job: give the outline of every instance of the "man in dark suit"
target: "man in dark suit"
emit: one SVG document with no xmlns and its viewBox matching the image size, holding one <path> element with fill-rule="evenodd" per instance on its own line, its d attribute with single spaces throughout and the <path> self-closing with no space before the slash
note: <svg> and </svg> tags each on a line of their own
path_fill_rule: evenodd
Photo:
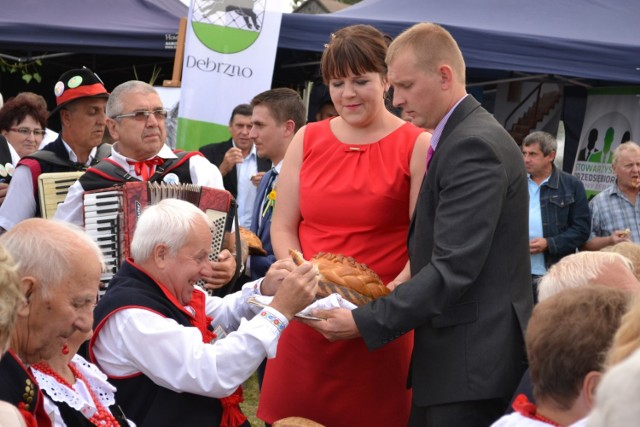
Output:
<svg viewBox="0 0 640 427">
<path fill-rule="evenodd" d="M 233 109 L 228 127 L 232 137 L 228 141 L 210 144 L 200 147 L 199 151 L 212 163 L 218 167 L 223 177 L 224 188 L 236 198 L 238 205 L 239 224 L 249 229 L 251 222 L 251 216 L 258 186 L 264 173 L 271 168 L 271 160 L 258 157 L 250 136 L 252 107 L 248 104 L 240 104 Z"/>
<path fill-rule="evenodd" d="M 351 312 L 341 309 L 316 313 L 328 319 L 323 322 L 306 322 L 330 339 L 345 339 L 361 334 L 371 351 L 414 329 L 415 339 L 410 376 L 414 399 L 409 426 L 487 426 L 501 416 L 526 366 L 523 333 L 533 305 L 530 283 L 527 176 L 517 145 L 493 117 L 474 99 L 466 94 L 464 60 L 456 42 L 447 31 L 438 25 L 421 23 L 406 31 L 391 44 L 387 56 L 389 81 L 394 87 L 394 104 L 413 118 L 424 121 L 426 127 L 434 129 L 426 174 L 412 219 L 408 240 L 412 278 L 396 287 L 391 294 Z"/>
<path fill-rule="evenodd" d="M 270 236 L 271 219 L 276 200 L 276 183 L 286 151 L 297 130 L 305 124 L 305 107 L 298 93 L 293 90 L 284 88 L 277 88 L 257 94 L 251 101 L 253 108 L 250 137 L 254 141 L 259 157 L 267 159 L 273 164 L 273 168 L 265 174 L 258 189 L 253 209 L 251 229 L 260 239 L 267 254 L 266 256 L 251 255 L 248 260 L 248 269 L 251 273 L 251 279 L 255 280 L 264 276 L 275 259 Z"/>
</svg>

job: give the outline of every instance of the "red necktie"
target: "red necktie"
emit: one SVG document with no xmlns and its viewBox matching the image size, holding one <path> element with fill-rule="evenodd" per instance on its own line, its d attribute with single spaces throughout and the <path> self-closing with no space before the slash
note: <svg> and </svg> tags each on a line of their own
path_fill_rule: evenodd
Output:
<svg viewBox="0 0 640 427">
<path fill-rule="evenodd" d="M 134 170 L 137 175 L 141 177 L 143 181 L 148 181 L 150 177 L 155 171 L 155 167 L 164 163 L 164 159 L 157 156 L 153 158 L 141 161 L 128 161 L 129 164 L 134 166 Z"/>
</svg>

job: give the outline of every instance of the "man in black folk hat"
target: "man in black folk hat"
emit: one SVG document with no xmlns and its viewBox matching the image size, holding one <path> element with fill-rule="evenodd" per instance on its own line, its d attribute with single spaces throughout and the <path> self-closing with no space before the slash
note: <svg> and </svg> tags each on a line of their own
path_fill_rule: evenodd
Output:
<svg viewBox="0 0 640 427">
<path fill-rule="evenodd" d="M 5 201 L 0 208 L 0 232 L 4 232 L 23 220 L 32 217 L 41 216 L 38 200 L 38 176 L 43 173 L 54 172 L 82 171 L 111 154 L 111 145 L 102 143 L 106 124 L 105 106 L 109 95 L 101 80 L 89 69 L 85 67 L 81 69 L 73 69 L 62 74 L 55 86 L 56 106 L 51 115 L 59 113 L 62 131 L 57 139 L 31 155 L 22 158 L 15 171 Z"/>
</svg>

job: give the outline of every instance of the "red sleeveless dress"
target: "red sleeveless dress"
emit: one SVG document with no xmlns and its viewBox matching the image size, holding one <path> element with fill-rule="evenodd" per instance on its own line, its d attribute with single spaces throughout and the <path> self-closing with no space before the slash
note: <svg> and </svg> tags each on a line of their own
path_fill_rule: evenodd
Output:
<svg viewBox="0 0 640 427">
<path fill-rule="evenodd" d="M 371 267 L 387 284 L 401 271 L 408 259 L 406 243 L 409 220 L 410 160 L 417 137 L 422 131 L 408 122 L 377 142 L 365 145 L 348 145 L 337 140 L 330 130 L 330 120 L 308 124 L 305 133 L 302 168 L 300 174 L 300 206 L 302 221 L 299 227 L 299 237 L 304 256 L 308 259 L 320 251 L 346 254 Z M 258 417 L 269 423 L 290 416 L 306 417 L 329 427 L 384 426 L 403 426 L 407 424 L 411 403 L 411 393 L 406 387 L 414 334 L 408 334 L 373 352 L 369 351 L 361 338 L 331 343 L 309 327 L 293 320 L 284 332 L 279 342 L 276 358 L 268 360 L 259 403 Z"/>
</svg>

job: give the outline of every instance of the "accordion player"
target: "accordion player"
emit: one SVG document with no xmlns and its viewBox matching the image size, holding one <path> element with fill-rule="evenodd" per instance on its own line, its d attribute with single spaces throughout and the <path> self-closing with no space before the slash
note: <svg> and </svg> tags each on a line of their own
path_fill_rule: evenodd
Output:
<svg viewBox="0 0 640 427">
<path fill-rule="evenodd" d="M 108 283 L 124 260 L 129 256 L 129 248 L 137 220 L 146 206 L 154 204 L 165 198 L 174 198 L 187 201 L 199 207 L 212 221 L 212 251 L 209 257 L 211 261 L 216 259 L 222 247 L 225 230 L 229 230 L 234 216 L 235 201 L 228 191 L 190 184 L 172 184 L 137 181 L 124 183 L 113 187 L 85 192 L 83 196 L 83 211 L 85 230 L 100 247 L 103 252 L 106 268 L 101 278 L 102 284 L 101 293 L 105 291 Z"/>
</svg>

